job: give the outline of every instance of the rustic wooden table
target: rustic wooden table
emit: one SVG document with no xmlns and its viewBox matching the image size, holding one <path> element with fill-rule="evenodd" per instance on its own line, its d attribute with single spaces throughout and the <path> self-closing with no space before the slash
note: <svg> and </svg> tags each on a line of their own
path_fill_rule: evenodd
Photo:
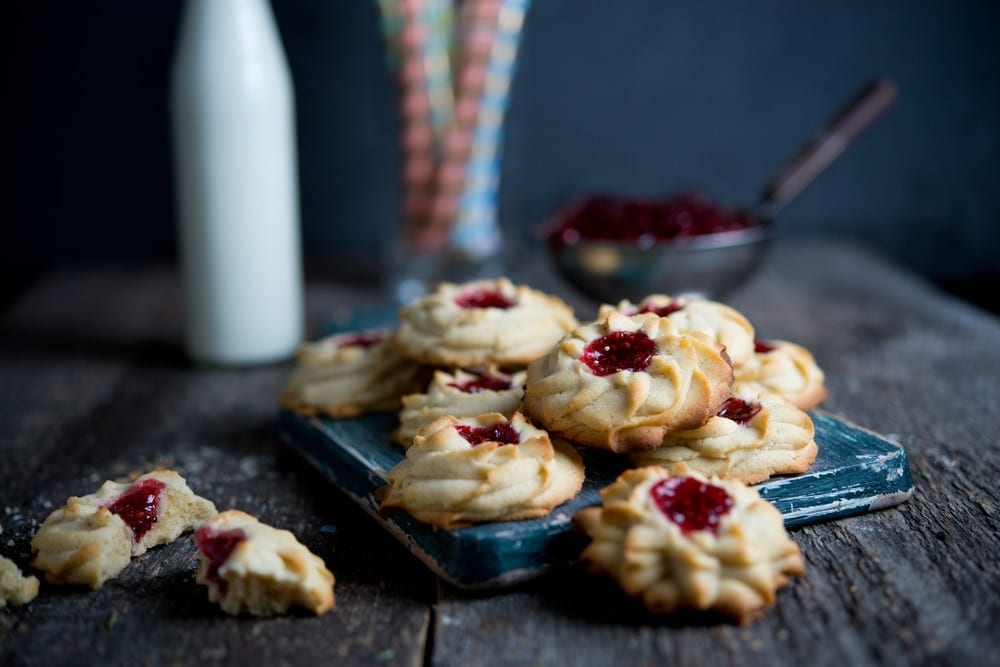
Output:
<svg viewBox="0 0 1000 667">
<path fill-rule="evenodd" d="M 787 337 L 811 348 L 826 371 L 831 395 L 825 408 L 902 442 L 909 454 L 917 493 L 900 507 L 796 530 L 792 536 L 804 551 L 808 572 L 779 593 L 776 607 L 749 627 L 656 619 L 647 615 L 605 581 L 573 567 L 516 588 L 485 594 L 467 594 L 443 584 L 278 440 L 275 430 L 276 400 L 290 366 L 234 370 L 195 368 L 187 363 L 180 347 L 176 275 L 165 269 L 80 270 L 53 275 L 27 294 L 3 319 L 0 330 L 0 553 L 27 567 L 30 537 L 47 514 L 71 495 L 94 491 L 101 481 L 162 465 L 178 469 L 195 489 L 223 508 L 238 507 L 291 530 L 325 560 L 336 575 L 337 609 L 320 619 L 301 614 L 267 620 L 227 617 L 211 604 L 192 576 L 197 557 L 190 538 L 150 551 L 97 593 L 46 586 L 32 605 L 0 611 L 0 664 L 397 664 L 401 665 L 550 664 L 773 664 L 806 665 L 916 664 L 1000 664 L 1000 642 L 995 626 L 1000 617 L 1000 518 L 997 501 L 1000 377 L 1000 320 L 945 296 L 855 245 L 797 241 L 778 244 L 755 279 L 726 300 L 752 319 L 763 337 Z M 319 333 L 323 322 L 376 297 L 370 288 L 315 281 L 308 291 L 311 334 Z M 520 267 L 533 282 L 570 298 L 584 317 L 594 308 L 537 262 Z"/>
</svg>

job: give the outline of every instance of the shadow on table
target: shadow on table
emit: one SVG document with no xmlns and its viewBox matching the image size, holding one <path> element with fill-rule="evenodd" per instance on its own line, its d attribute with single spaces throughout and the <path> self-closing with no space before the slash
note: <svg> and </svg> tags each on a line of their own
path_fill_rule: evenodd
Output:
<svg viewBox="0 0 1000 667">
<path fill-rule="evenodd" d="M 577 625 L 601 627 L 614 626 L 632 628 L 647 626 L 656 627 L 708 627 L 734 624 L 730 618 L 721 614 L 681 610 L 669 616 L 652 614 L 646 610 L 640 600 L 629 597 L 608 577 L 589 573 L 584 565 L 578 563 L 551 572 L 542 578 L 503 589 L 476 591 L 463 590 L 444 583 L 440 584 L 439 599 L 458 603 L 464 607 L 477 607 L 480 612 L 462 612 L 473 617 L 488 608 L 491 614 L 503 614 L 515 609 L 518 615 L 532 616 L 531 607 L 537 607 L 544 615 Z"/>
<path fill-rule="evenodd" d="M 48 361 L 56 359 L 88 359 L 117 360 L 150 368 L 177 369 L 194 366 L 179 341 L 166 339 L 133 340 L 99 336 L 68 331 L 54 332 L 44 332 L 8 327 L 0 330 L 0 349 L 9 354 L 14 354 L 23 359 L 39 358 Z"/>
<path fill-rule="evenodd" d="M 295 476 L 299 497 L 308 507 L 307 511 L 322 519 L 324 523 L 317 538 L 324 541 L 325 552 L 335 554 L 337 585 L 348 584 L 391 589 L 393 595 L 418 601 L 423 604 L 432 604 L 436 595 L 436 577 L 402 545 L 369 516 L 350 498 L 289 447 L 280 444 L 276 451 L 279 471 Z"/>
<path fill-rule="evenodd" d="M 723 614 L 682 609 L 668 616 L 654 614 L 646 610 L 641 601 L 625 594 L 610 577 L 590 573 L 583 564 L 578 563 L 553 573 L 541 581 L 539 586 L 543 603 L 556 614 L 581 623 L 605 626 L 614 625 L 629 627 L 647 626 L 668 627 L 705 627 L 734 624 L 732 620 Z"/>
</svg>

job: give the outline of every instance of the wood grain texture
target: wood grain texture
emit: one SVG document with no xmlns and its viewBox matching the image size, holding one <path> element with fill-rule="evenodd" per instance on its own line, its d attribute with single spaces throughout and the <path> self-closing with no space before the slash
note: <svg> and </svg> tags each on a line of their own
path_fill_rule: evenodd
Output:
<svg viewBox="0 0 1000 667">
<path fill-rule="evenodd" d="M 0 610 L 0 664 L 313 664 L 820 665 L 1000 665 L 1000 641 L 993 627 L 1000 618 L 1000 518 L 997 511 L 1000 427 L 1000 320 L 946 297 L 852 244 L 777 243 L 760 274 L 726 300 L 754 321 L 762 337 L 794 339 L 812 349 L 827 374 L 831 397 L 823 407 L 903 443 L 917 487 L 913 498 L 896 508 L 793 530 L 807 561 L 807 573 L 779 593 L 775 608 L 746 628 L 689 617 L 667 620 L 650 617 L 603 578 L 572 568 L 498 594 L 468 594 L 440 583 L 369 519 L 280 444 L 274 428 L 275 403 L 288 366 L 233 371 L 188 367 L 178 345 L 177 288 L 173 272 L 141 269 L 81 271 L 52 276 L 35 289 L 0 322 L 0 551 L 25 566 L 30 537 L 41 520 L 70 494 L 91 491 L 104 479 L 162 464 L 176 467 L 195 489 L 223 507 L 239 507 L 294 532 L 327 561 L 337 577 L 337 609 L 321 619 L 300 615 L 268 620 L 225 618 L 191 580 L 195 552 L 189 539 L 153 550 L 96 594 L 47 587 L 31 606 Z M 311 334 L 336 313 L 371 300 L 373 289 L 313 282 L 309 294 Z M 541 263 L 525 262 L 513 277 L 566 295 L 586 318 L 597 306 L 574 294 Z"/>
<path fill-rule="evenodd" d="M 5 320 L 0 339 L 0 384 L 3 456 L 0 460 L 0 552 L 26 566 L 30 538 L 40 522 L 70 494 L 90 493 L 105 479 L 162 466 L 176 468 L 197 492 L 213 500 L 220 509 L 240 508 L 293 533 L 327 562 L 336 575 L 336 610 L 320 618 L 300 614 L 269 620 L 228 617 L 207 600 L 204 588 L 192 581 L 198 557 L 190 536 L 148 552 L 97 593 L 46 586 L 32 605 L 0 614 L 0 652 L 3 664 L 191 664 L 199 662 L 230 664 L 422 664 L 434 581 L 401 549 L 280 444 L 273 423 L 275 401 L 289 370 L 283 366 L 247 370 L 191 369 L 177 346 L 176 285 L 171 275 L 111 272 L 57 277 L 46 283 Z"/>
</svg>

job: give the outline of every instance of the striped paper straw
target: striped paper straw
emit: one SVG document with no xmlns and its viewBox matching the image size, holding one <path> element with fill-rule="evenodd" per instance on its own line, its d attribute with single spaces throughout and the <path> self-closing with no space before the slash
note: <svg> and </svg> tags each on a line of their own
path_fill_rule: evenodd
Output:
<svg viewBox="0 0 1000 667">
<path fill-rule="evenodd" d="M 454 14 L 452 0 L 380 0 L 383 29 L 400 84 L 402 109 L 404 206 L 407 242 L 420 251 L 435 251 L 450 243 L 452 249 L 472 260 L 497 254 L 501 241 L 496 217 L 503 119 L 521 31 L 530 0 L 464 0 L 459 7 L 457 38 L 453 33 Z"/>
<path fill-rule="evenodd" d="M 431 215 L 431 224 L 426 233 L 426 242 L 442 245 L 448 241 L 449 230 L 454 226 L 458 213 L 458 203 L 465 181 L 465 173 L 472 148 L 472 138 L 478 113 L 479 101 L 485 79 L 485 64 L 488 59 L 493 36 L 491 9 L 498 8 L 499 0 L 466 0 L 461 7 L 454 65 L 455 108 L 454 121 L 445 134 L 442 146 L 442 159 L 436 174 L 436 190 Z"/>
<path fill-rule="evenodd" d="M 496 219 L 496 203 L 499 180 L 499 152 L 503 115 L 507 103 L 517 44 L 528 0 L 466 0 L 461 10 L 456 77 L 455 122 L 445 138 L 443 159 L 437 175 L 437 189 L 432 210 L 431 238 L 438 242 L 445 233 L 452 249 L 471 259 L 485 258 L 499 251 L 501 239 Z"/>
<path fill-rule="evenodd" d="M 478 62 L 477 53 L 474 48 L 465 67 L 473 70 L 463 69 L 462 78 L 478 89 L 479 97 L 472 131 L 471 147 L 465 168 L 461 192 L 457 205 L 457 215 L 450 234 L 451 245 L 460 252 L 473 258 L 490 256 L 498 252 L 501 244 L 497 215 L 503 120 L 509 101 L 510 86 L 516 63 L 516 56 L 525 17 L 530 0 L 501 0 L 490 3 L 495 7 L 483 7 L 483 17 L 489 20 L 492 30 L 489 52 L 485 62 Z M 463 109 L 461 115 L 470 113 L 472 109 Z M 483 75 L 476 70 L 477 65 L 483 69 Z"/>
<path fill-rule="evenodd" d="M 431 121 L 438 144 L 442 139 L 447 129 L 452 123 L 454 105 L 451 66 L 449 55 L 452 51 L 454 14 L 452 0 L 423 0 L 422 6 L 417 8 L 418 21 L 427 28 L 427 38 L 422 45 L 422 55 L 426 77 L 426 86 L 430 102 Z"/>
<path fill-rule="evenodd" d="M 446 0 L 380 0 L 382 28 L 389 46 L 390 63 L 395 66 L 395 73 L 399 82 L 402 138 L 404 235 L 412 237 L 428 226 L 435 190 L 434 178 L 439 156 L 440 137 L 450 120 L 452 106 L 448 57 L 449 40 L 438 35 L 440 24 L 449 23 L 450 2 Z"/>
</svg>

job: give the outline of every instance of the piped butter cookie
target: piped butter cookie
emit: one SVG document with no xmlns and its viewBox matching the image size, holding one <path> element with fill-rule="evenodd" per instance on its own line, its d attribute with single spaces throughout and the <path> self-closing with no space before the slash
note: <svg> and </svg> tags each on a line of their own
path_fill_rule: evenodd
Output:
<svg viewBox="0 0 1000 667">
<path fill-rule="evenodd" d="M 599 318 L 611 310 L 616 310 L 626 315 L 653 313 L 669 319 L 682 331 L 698 331 L 707 335 L 724 346 L 733 366 L 738 366 L 749 360 L 753 353 L 754 345 L 754 328 L 746 317 L 728 305 L 694 296 L 673 297 L 655 293 L 646 297 L 636 305 L 627 300 L 620 301 L 617 306 L 603 305 L 600 311 Z"/>
<path fill-rule="evenodd" d="M 680 608 L 722 612 L 742 623 L 761 615 L 776 599 L 776 591 L 805 570 L 799 547 L 787 536 L 780 511 L 759 496 L 756 490 L 739 482 L 707 478 L 680 465 L 669 471 L 656 465 L 627 471 L 602 491 L 602 505 L 577 512 L 575 520 L 593 540 L 581 556 L 598 570 L 608 573 L 629 595 L 641 598 L 651 612 L 668 614 Z"/>
<path fill-rule="evenodd" d="M 412 394 L 402 397 L 403 408 L 400 413 L 400 426 L 395 433 L 395 439 L 406 448 L 410 446 L 417 431 L 420 427 L 443 415 L 464 416 L 475 416 L 493 412 L 500 413 L 509 418 L 519 409 L 523 395 L 523 387 L 526 375 L 523 370 L 510 374 L 504 373 L 491 366 L 480 372 L 471 372 L 458 369 L 453 373 L 435 371 L 433 378 L 425 392 Z"/>
<path fill-rule="evenodd" d="M 35 555 L 32 565 L 45 572 L 48 583 L 81 584 L 96 589 L 119 574 L 134 556 L 139 556 L 151 547 L 173 541 L 184 532 L 193 529 L 216 514 L 216 509 L 211 502 L 194 494 L 180 475 L 171 470 L 156 470 L 127 483 L 107 481 L 94 494 L 69 498 L 65 506 L 51 513 L 30 542 Z"/>
<path fill-rule="evenodd" d="M 701 332 L 682 332 L 669 320 L 654 314 L 627 316 L 610 309 L 602 319 L 579 327 L 559 341 L 547 354 L 528 365 L 523 409 L 533 420 L 554 435 L 582 444 L 621 452 L 640 451 L 658 447 L 667 431 L 699 427 L 716 414 L 730 394 L 733 374 L 729 360 L 720 344 Z"/>
<path fill-rule="evenodd" d="M 393 332 L 385 328 L 365 331 L 337 334 L 316 341 L 303 343 L 298 350 L 295 369 L 283 393 L 281 401 L 282 406 L 305 415 L 323 413 L 333 417 L 353 417 L 367 412 L 398 410 L 402 395 L 420 390 L 420 366 L 398 355 L 389 342 Z"/>
<path fill-rule="evenodd" d="M 515 285 L 505 278 L 460 284 L 442 283 L 431 293 L 400 310 L 400 323 L 393 342 L 403 355 L 420 363 L 438 366 L 471 368 L 492 363 L 504 367 L 523 366 L 544 353 L 561 337 L 578 325 L 570 307 L 558 298 L 523 285 Z"/>
<path fill-rule="evenodd" d="M 388 486 L 380 510 L 403 509 L 421 521 L 448 529 L 471 523 L 528 519 L 547 515 L 553 508 L 576 495 L 582 487 L 584 472 L 581 458 L 573 448 L 564 442 L 552 442 L 546 432 L 531 426 L 519 412 L 508 420 L 497 412 L 474 417 L 458 418 L 446 415 L 419 429 L 404 459 L 388 472 Z"/>
<path fill-rule="evenodd" d="M 745 387 L 736 387 L 733 396 L 726 401 L 718 413 L 697 429 L 669 432 L 657 449 L 632 454 L 631 459 L 638 465 L 671 465 L 682 461 L 692 470 L 726 479 L 734 479 L 749 484 L 761 482 L 774 475 L 805 472 L 812 465 L 818 450 L 814 437 L 814 425 L 807 414 L 774 394 L 755 395 Z"/>
<path fill-rule="evenodd" d="M 783 340 L 759 341 L 755 342 L 754 353 L 748 362 L 735 368 L 736 383 L 751 387 L 755 390 L 773 393 L 784 398 L 803 410 L 810 410 L 826 399 L 828 393 L 825 383 L 825 375 L 816 362 L 811 352 L 803 346 Z"/>
</svg>

